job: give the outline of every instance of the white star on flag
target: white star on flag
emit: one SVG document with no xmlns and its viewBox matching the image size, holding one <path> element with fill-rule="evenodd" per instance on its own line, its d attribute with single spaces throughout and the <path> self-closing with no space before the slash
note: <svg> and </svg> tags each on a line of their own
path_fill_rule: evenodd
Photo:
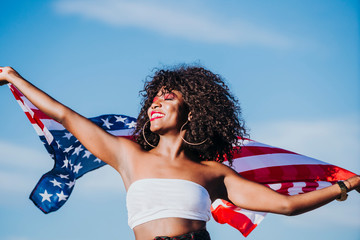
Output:
<svg viewBox="0 0 360 240">
<path fill-rule="evenodd" d="M 128 118 L 119 116 L 113 116 L 116 118 L 116 122 L 120 122 L 118 121 L 125 123 L 125 120 Z"/>
<path fill-rule="evenodd" d="M 69 189 L 73 187 L 75 183 L 75 179 L 74 181 L 70 181 L 69 183 L 65 183 L 68 187 Z"/>
<path fill-rule="evenodd" d="M 68 153 L 73 149 L 74 149 L 72 145 L 71 146 L 65 149 L 64 152 Z"/>
<path fill-rule="evenodd" d="M 68 179 L 69 179 L 69 175 L 58 174 L 59 177 L 63 179 L 63 178 Z"/>
<path fill-rule="evenodd" d="M 56 143 L 59 149 L 60 148 L 63 146 L 60 145 L 60 141 L 56 141 Z"/>
<path fill-rule="evenodd" d="M 74 168 L 73 172 L 77 174 L 78 174 L 79 170 L 84 167 L 80 165 L 82 164 L 79 162 L 78 164 L 74 166 Z"/>
<path fill-rule="evenodd" d="M 69 162 L 69 161 L 65 155 L 65 159 L 63 161 L 64 164 L 63 164 L 62 168 L 66 167 L 67 168 L 68 168 Z"/>
<path fill-rule="evenodd" d="M 47 190 L 45 189 L 44 193 L 39 193 L 42 197 L 42 202 L 47 201 L 51 202 L 50 197 L 54 195 L 52 194 L 47 193 Z"/>
<path fill-rule="evenodd" d="M 136 126 L 136 122 L 134 121 L 130 122 L 132 123 L 125 124 L 130 128 L 134 128 Z"/>
<path fill-rule="evenodd" d="M 79 153 L 83 150 L 84 150 L 82 147 L 82 145 L 79 145 L 79 146 L 75 148 L 74 152 L 71 154 L 74 155 L 75 154 L 79 156 Z"/>
<path fill-rule="evenodd" d="M 54 188 L 56 186 L 57 186 L 61 188 L 62 188 L 61 185 L 60 181 L 59 183 L 55 178 L 51 181 L 49 182 L 53 183 Z"/>
<path fill-rule="evenodd" d="M 69 140 L 73 135 L 70 133 L 65 133 L 65 136 L 64 134 L 63 138 L 67 138 Z"/>
<path fill-rule="evenodd" d="M 101 160 L 98 158 L 97 158 L 93 161 L 96 162 L 101 163 Z"/>
<path fill-rule="evenodd" d="M 104 123 L 102 126 L 106 126 L 109 130 L 110 128 L 110 126 L 114 125 L 108 121 L 110 120 L 107 118 L 105 119 L 107 120 L 101 119 Z"/>
<path fill-rule="evenodd" d="M 66 201 L 68 196 L 69 195 L 64 195 L 63 191 L 62 190 L 60 194 L 58 193 L 55 194 L 59 197 L 58 202 L 62 201 L 62 200 Z"/>
<path fill-rule="evenodd" d="M 85 157 L 88 158 L 90 157 L 91 153 L 90 151 L 86 150 L 85 149 L 85 154 L 83 156 L 84 159 Z"/>
</svg>

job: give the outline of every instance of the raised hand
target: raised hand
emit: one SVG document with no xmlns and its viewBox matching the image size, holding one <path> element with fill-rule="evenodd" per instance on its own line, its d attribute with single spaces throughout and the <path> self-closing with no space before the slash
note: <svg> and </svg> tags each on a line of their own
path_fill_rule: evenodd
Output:
<svg viewBox="0 0 360 240">
<path fill-rule="evenodd" d="M 360 175 L 355 175 L 357 176 L 354 176 L 346 180 L 345 183 L 348 182 L 347 188 L 348 187 L 350 191 L 354 189 L 358 192 L 360 193 Z"/>
<path fill-rule="evenodd" d="M 0 67 L 0 86 L 11 82 L 11 79 L 14 77 L 21 77 L 13 68 L 9 67 Z"/>
<path fill-rule="evenodd" d="M 1 66 L 0 68 L 0 86 L 1 86 L 8 83 L 6 80 L 4 80 L 3 68 Z"/>
</svg>

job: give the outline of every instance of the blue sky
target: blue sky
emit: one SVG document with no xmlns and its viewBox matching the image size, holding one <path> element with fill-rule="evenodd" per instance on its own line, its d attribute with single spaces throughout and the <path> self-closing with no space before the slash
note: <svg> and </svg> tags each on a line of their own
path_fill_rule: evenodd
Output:
<svg viewBox="0 0 360 240">
<path fill-rule="evenodd" d="M 108 113 L 119 113 L 136 116 L 139 110 L 139 92 L 146 77 L 152 73 L 153 68 L 182 63 L 199 63 L 224 77 L 241 103 L 243 114 L 253 139 L 300 153 L 344 167 L 360 174 L 360 92 L 359 69 L 359 21 L 360 5 L 358 1 L 309 1 L 207 1 L 203 0 L 167 1 L 163 0 L 149 1 L 81 0 L 63 1 L 2 1 L 0 20 L 0 65 L 12 65 L 26 78 L 55 98 L 87 117 Z M 53 168 L 51 160 L 7 87 L 1 87 L 0 92 L 0 239 L 15 240 L 67 239 L 71 240 L 92 239 L 134 239 L 128 226 L 125 205 L 125 193 L 121 179 L 111 167 L 105 167 L 79 178 L 69 201 L 57 212 L 45 215 L 32 204 L 28 197 L 41 175 Z M 360 238 L 360 195 L 353 192 L 345 203 L 334 202 L 318 210 L 296 217 L 269 215 L 247 239 L 340 239 L 355 240 Z M 208 227 L 213 239 L 242 239 L 241 234 L 227 226 L 222 226 L 211 221 Z"/>
</svg>

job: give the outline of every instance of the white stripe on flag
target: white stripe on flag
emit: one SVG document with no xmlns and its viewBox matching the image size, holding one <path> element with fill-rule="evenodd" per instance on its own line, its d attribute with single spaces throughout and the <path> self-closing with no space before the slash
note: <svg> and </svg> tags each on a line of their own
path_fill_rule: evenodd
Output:
<svg viewBox="0 0 360 240">
<path fill-rule="evenodd" d="M 24 101 L 25 105 L 26 105 L 31 109 L 39 110 L 38 109 L 38 108 L 33 105 L 25 96 L 23 96 L 19 97 Z"/>
<path fill-rule="evenodd" d="M 34 113 L 33 111 L 26 102 L 24 98 L 20 98 L 24 101 L 24 103 L 19 100 L 17 100 L 24 112 L 28 112 L 31 116 L 32 118 L 34 117 Z"/>
<path fill-rule="evenodd" d="M 53 136 L 45 126 L 43 130 L 43 131 L 45 135 L 45 137 L 49 145 L 51 144 L 54 138 Z"/>
<path fill-rule="evenodd" d="M 32 124 L 32 125 L 34 128 L 36 132 L 39 136 L 44 136 L 44 134 L 41 128 L 36 124 Z"/>
<path fill-rule="evenodd" d="M 316 182 L 320 185 L 317 187 L 317 190 L 320 189 L 333 185 L 329 182 L 323 181 L 320 181 Z"/>
<path fill-rule="evenodd" d="M 51 131 L 52 130 L 64 130 L 65 128 L 59 123 L 54 120 L 50 119 L 41 119 L 42 123 L 46 126 L 47 129 Z"/>
<path fill-rule="evenodd" d="M 25 112 L 29 112 L 29 108 L 25 105 L 24 104 L 21 100 L 16 100 L 20 106 L 23 111 Z"/>
<path fill-rule="evenodd" d="M 293 185 L 293 187 L 288 188 L 288 193 L 290 196 L 295 195 L 302 193 L 303 193 L 303 188 L 306 187 L 306 183 L 304 182 L 294 182 Z"/>
<path fill-rule="evenodd" d="M 236 211 L 238 212 L 245 215 L 247 217 L 255 224 L 258 224 L 263 220 L 267 213 L 264 212 L 252 211 L 244 209 L 239 210 L 241 211 Z"/>
<path fill-rule="evenodd" d="M 329 164 L 318 160 L 313 158 L 307 157 L 302 155 L 285 153 L 274 153 L 272 154 L 267 154 L 251 156 L 239 158 L 233 160 L 233 167 L 237 172 L 241 172 L 263 168 L 276 167 L 280 166 L 295 165 L 329 165 Z"/>
<path fill-rule="evenodd" d="M 129 136 L 129 135 L 131 136 L 134 129 L 122 129 L 118 130 L 112 130 L 106 131 L 113 135 L 116 136 Z"/>
<path fill-rule="evenodd" d="M 272 190 L 276 191 L 280 189 L 281 189 L 282 186 L 281 183 L 275 183 L 273 184 L 268 184 L 268 185 Z"/>
</svg>

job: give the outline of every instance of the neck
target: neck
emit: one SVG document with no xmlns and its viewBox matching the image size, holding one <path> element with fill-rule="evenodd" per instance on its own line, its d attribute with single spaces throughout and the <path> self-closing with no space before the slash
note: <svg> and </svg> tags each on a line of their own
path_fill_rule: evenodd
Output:
<svg viewBox="0 0 360 240">
<path fill-rule="evenodd" d="M 174 134 L 160 135 L 160 137 L 158 145 L 152 151 L 164 156 L 165 156 L 170 160 L 175 160 L 185 156 L 184 148 L 182 146 L 183 142 L 181 138 L 180 134 L 184 135 L 184 131 L 183 133 Z"/>
</svg>

